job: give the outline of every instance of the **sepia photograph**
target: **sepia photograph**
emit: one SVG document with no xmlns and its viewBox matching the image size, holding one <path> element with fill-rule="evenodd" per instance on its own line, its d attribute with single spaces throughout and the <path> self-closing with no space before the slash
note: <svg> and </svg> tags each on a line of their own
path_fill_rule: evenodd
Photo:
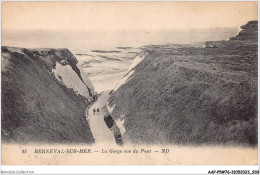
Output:
<svg viewBox="0 0 260 175">
<path fill-rule="evenodd" d="M 60 1 L 37 2 L 35 1 L 25 2 L 3 1 L 1 5 L 1 165 L 8 165 L 258 165 L 258 1 L 191 1 L 128 2 Z M 259 174 L 259 168 L 246 173 Z"/>
</svg>

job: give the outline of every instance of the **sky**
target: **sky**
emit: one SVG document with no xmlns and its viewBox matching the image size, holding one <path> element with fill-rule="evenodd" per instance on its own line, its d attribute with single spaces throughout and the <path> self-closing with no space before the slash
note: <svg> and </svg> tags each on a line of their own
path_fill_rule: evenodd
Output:
<svg viewBox="0 0 260 175">
<path fill-rule="evenodd" d="M 233 27 L 241 26 L 250 20 L 258 20 L 257 2 L 207 2 L 202 2 L 2 2 L 2 30 L 71 30 L 108 31 L 140 30 L 147 32 L 154 30 L 200 28 Z"/>
</svg>

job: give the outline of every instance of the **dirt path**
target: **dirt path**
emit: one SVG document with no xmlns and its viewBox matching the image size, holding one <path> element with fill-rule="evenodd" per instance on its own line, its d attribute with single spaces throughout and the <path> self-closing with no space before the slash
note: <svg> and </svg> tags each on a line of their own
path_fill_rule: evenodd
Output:
<svg viewBox="0 0 260 175">
<path fill-rule="evenodd" d="M 104 116 L 108 114 L 107 107 L 106 109 L 106 104 L 108 100 L 109 96 L 109 91 L 104 91 L 106 92 L 102 92 L 100 96 L 98 97 L 97 101 L 92 104 L 87 113 L 90 116 L 86 116 L 88 119 L 91 131 L 95 140 L 95 144 L 109 145 L 113 144 L 117 145 L 116 144 L 115 138 L 113 133 L 107 126 L 104 120 Z M 99 108 L 99 113 L 95 113 L 95 115 L 94 116 L 93 111 L 94 107 L 95 109 Z"/>
</svg>

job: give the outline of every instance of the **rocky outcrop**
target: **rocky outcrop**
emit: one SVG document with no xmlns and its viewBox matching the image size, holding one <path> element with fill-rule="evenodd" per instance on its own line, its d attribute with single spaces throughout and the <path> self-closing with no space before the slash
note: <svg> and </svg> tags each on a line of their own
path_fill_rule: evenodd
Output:
<svg viewBox="0 0 260 175">
<path fill-rule="evenodd" d="M 1 107 L 2 115 L 1 125 L 2 137 L 2 141 L 6 142 L 23 143 L 93 143 L 94 140 L 87 121 L 85 118 L 85 111 L 87 107 L 93 99 L 92 94 L 94 90 L 93 86 L 78 64 L 77 60 L 71 52 L 67 49 L 29 49 L 9 47 L 2 47 L 2 103 Z M 76 83 L 77 87 L 67 82 L 72 82 Z"/>
<path fill-rule="evenodd" d="M 117 90 L 112 91 L 108 106 L 113 108 L 112 116 L 115 120 L 123 117 L 125 130 L 123 137 L 124 142 L 143 144 L 233 144 L 257 145 L 257 139 L 257 41 L 257 22 L 249 22 L 237 36 L 228 41 L 213 42 L 217 44 L 215 46 L 202 48 L 189 46 L 185 47 L 173 45 L 144 47 L 144 51 L 147 54 L 143 60 L 131 70 L 132 73 Z"/>
<path fill-rule="evenodd" d="M 258 21 L 249 21 L 246 25 L 242 25 L 241 28 L 242 29 L 236 37 L 231 38 L 231 40 L 252 40 L 257 42 L 258 38 Z"/>
<path fill-rule="evenodd" d="M 229 47 L 233 47 L 233 45 L 244 45 L 248 44 L 252 45 L 253 44 L 257 44 L 258 40 L 258 21 L 250 21 L 245 25 L 240 26 L 241 30 L 237 36 L 230 38 L 230 40 L 228 41 L 209 41 L 205 42 L 205 47 L 208 48 L 220 48 L 224 47 L 225 48 Z"/>
</svg>

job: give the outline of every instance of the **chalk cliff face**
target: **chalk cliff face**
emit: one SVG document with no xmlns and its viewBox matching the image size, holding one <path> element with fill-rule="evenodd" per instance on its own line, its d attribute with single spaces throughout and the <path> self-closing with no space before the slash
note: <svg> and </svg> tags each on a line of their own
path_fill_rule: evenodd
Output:
<svg viewBox="0 0 260 175">
<path fill-rule="evenodd" d="M 71 52 L 67 49 L 30 49 L 7 47 L 2 46 L 2 65 L 1 69 L 2 75 L 2 124 L 1 128 L 2 134 L 2 141 L 20 143 L 32 143 L 36 142 L 51 143 L 93 143 L 94 140 L 85 117 L 85 112 L 86 108 L 93 99 L 94 89 L 92 84 L 84 73 L 78 62 Z"/>
<path fill-rule="evenodd" d="M 111 92 L 111 96 L 107 107 L 112 108 L 112 117 L 116 120 L 123 121 L 122 127 L 126 130 L 123 136 L 124 142 L 152 144 L 184 144 L 234 144 L 257 145 L 257 34 L 257 20 L 242 26 L 243 30 L 235 37 L 227 41 L 211 42 L 206 43 L 204 48 L 194 46 L 171 45 L 149 46 L 144 48 L 142 54 L 146 56 L 126 74 L 122 83 L 115 89 Z"/>
</svg>

